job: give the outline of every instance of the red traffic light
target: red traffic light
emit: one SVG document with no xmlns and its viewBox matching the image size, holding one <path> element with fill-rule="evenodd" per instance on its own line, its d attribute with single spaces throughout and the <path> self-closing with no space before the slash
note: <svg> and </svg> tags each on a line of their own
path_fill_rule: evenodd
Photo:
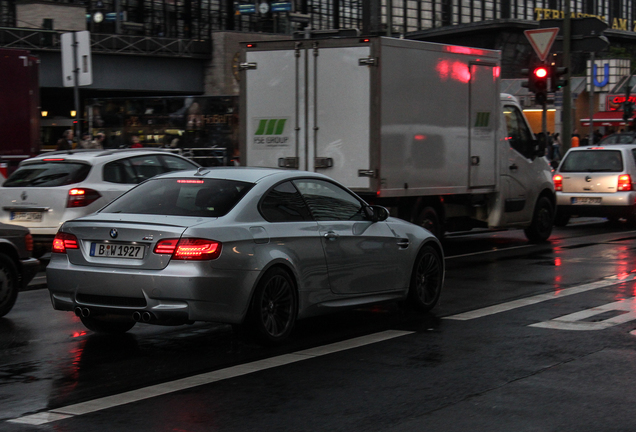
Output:
<svg viewBox="0 0 636 432">
<path fill-rule="evenodd" d="M 534 70 L 533 74 L 534 72 L 535 77 L 540 78 L 546 78 L 548 75 L 548 69 L 545 67 L 538 67 Z"/>
</svg>

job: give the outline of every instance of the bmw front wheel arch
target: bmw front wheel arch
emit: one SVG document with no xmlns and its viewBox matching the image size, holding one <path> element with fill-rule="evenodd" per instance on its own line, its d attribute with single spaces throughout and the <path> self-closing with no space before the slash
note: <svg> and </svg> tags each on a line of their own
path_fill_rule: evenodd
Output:
<svg viewBox="0 0 636 432">
<path fill-rule="evenodd" d="M 102 320 L 89 316 L 87 317 L 80 317 L 83 324 L 86 328 L 97 333 L 110 334 L 114 335 L 117 334 L 122 334 L 133 328 L 136 323 L 133 321 L 112 321 Z"/>
<path fill-rule="evenodd" d="M 16 301 L 19 289 L 18 273 L 15 265 L 12 259 L 7 255 L 0 253 L 0 317 L 6 315 L 13 307 Z"/>
<path fill-rule="evenodd" d="M 295 282 L 288 272 L 279 267 L 274 267 L 266 272 L 258 284 L 253 296 L 248 319 L 248 324 L 253 334 L 261 343 L 270 344 L 277 344 L 288 338 L 294 328 L 298 311 L 298 296 Z"/>
<path fill-rule="evenodd" d="M 417 310 L 423 312 L 427 312 L 434 308 L 439 300 L 441 294 L 443 283 L 443 263 L 441 254 L 432 246 L 424 245 L 418 254 L 412 272 L 410 286 L 408 295 L 411 305 Z"/>
</svg>

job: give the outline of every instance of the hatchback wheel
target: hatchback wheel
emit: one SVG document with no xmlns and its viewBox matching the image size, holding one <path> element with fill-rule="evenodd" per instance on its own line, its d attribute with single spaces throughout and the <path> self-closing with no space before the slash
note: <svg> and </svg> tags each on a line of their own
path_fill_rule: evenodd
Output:
<svg viewBox="0 0 636 432">
<path fill-rule="evenodd" d="M 18 275 L 16 267 L 13 261 L 9 257 L 4 254 L 0 254 L 0 317 L 6 315 L 12 308 L 16 301 L 19 289 L 18 280 Z"/>
<path fill-rule="evenodd" d="M 298 308 L 297 294 L 294 280 L 286 271 L 280 268 L 273 268 L 266 273 L 259 283 L 255 291 L 251 306 L 250 317 L 250 324 L 254 334 L 261 342 L 269 344 L 281 342 L 289 336 L 295 325 Z"/>
<path fill-rule="evenodd" d="M 83 324 L 86 328 L 90 330 L 98 333 L 115 334 L 122 334 L 133 328 L 136 323 L 133 321 L 111 321 L 101 320 L 90 316 L 88 317 L 80 317 Z"/>
<path fill-rule="evenodd" d="M 440 297 L 443 284 L 443 265 L 441 256 L 437 250 L 430 246 L 424 246 L 417 256 L 412 273 L 409 291 L 409 298 L 414 308 L 424 312 L 431 310 L 437 303 Z"/>
</svg>

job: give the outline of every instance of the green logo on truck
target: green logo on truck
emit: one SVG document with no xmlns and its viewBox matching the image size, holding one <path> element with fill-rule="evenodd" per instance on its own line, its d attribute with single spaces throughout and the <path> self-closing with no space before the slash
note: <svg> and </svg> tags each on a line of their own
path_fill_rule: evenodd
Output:
<svg viewBox="0 0 636 432">
<path fill-rule="evenodd" d="M 253 139 L 255 144 L 270 146 L 288 146 L 290 138 L 286 133 L 285 127 L 288 122 L 288 118 L 262 118 L 260 119 L 254 119 L 255 130 Z"/>
</svg>

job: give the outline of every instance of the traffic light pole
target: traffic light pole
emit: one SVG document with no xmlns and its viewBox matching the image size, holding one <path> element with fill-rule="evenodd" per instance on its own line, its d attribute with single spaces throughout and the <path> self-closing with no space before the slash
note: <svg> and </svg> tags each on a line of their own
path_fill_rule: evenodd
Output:
<svg viewBox="0 0 636 432">
<path fill-rule="evenodd" d="M 572 104 L 571 97 L 570 82 L 571 66 L 570 68 L 571 55 L 570 51 L 571 45 L 571 28 L 570 5 L 569 1 L 564 1 L 563 42 L 563 63 L 567 70 L 565 74 L 566 85 L 563 88 L 562 128 L 561 130 L 562 142 L 564 146 L 562 150 L 562 155 L 571 145 L 571 137 L 572 133 L 571 124 L 571 118 L 572 114 L 571 109 Z"/>
<path fill-rule="evenodd" d="M 589 102 L 589 119 L 588 140 L 588 145 L 593 145 L 593 131 L 594 133 L 593 124 L 593 119 L 595 108 L 594 110 L 595 88 L 594 77 L 593 70 L 594 72 L 595 53 L 592 51 L 590 54 L 590 69 L 591 73 L 590 80 L 590 88 L 589 92 L 590 97 Z"/>
</svg>

